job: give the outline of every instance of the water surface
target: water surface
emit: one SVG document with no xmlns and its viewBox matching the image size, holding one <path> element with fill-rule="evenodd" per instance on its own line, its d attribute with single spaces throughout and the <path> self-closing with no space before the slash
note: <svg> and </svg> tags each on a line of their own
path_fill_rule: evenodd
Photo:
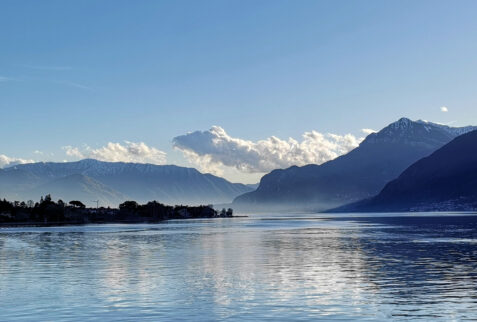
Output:
<svg viewBox="0 0 477 322">
<path fill-rule="evenodd" d="M 458 320 L 477 319 L 477 216 L 453 214 L 441 215 L 385 215 L 365 217 L 359 214 L 327 218 L 320 214 L 307 215 L 265 215 L 246 218 L 171 221 L 152 225 L 96 225 L 52 227 L 0 228 L 0 320 L 156 320 L 305 321 L 340 319 L 378 320 L 389 319 Z"/>
</svg>

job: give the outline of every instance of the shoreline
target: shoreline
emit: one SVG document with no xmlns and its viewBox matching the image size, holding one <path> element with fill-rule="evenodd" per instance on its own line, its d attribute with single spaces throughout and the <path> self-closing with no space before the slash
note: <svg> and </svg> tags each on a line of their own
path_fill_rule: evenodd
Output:
<svg viewBox="0 0 477 322">
<path fill-rule="evenodd" d="M 158 224 L 166 222 L 172 220 L 189 220 L 212 219 L 226 219 L 243 218 L 247 218 L 250 216 L 242 215 L 237 216 L 225 217 L 211 217 L 179 218 L 172 218 L 160 220 L 152 221 L 138 221 L 132 220 L 110 221 L 103 221 L 81 222 L 65 222 L 61 221 L 53 222 L 6 222 L 0 223 L 0 228 L 34 227 L 50 227 L 73 226 L 98 225 L 117 224 Z"/>
</svg>

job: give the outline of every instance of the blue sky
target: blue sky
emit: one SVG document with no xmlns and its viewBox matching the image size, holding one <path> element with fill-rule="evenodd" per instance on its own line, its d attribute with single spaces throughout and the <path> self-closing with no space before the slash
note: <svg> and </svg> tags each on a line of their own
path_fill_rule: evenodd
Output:
<svg viewBox="0 0 477 322">
<path fill-rule="evenodd" d="M 191 166 L 222 175 L 234 181 L 254 182 L 271 167 L 329 158 L 358 144 L 345 135 L 349 133 L 358 140 L 364 135 L 360 129 L 379 129 L 403 116 L 456 125 L 477 124 L 476 94 L 477 72 L 477 1 L 117 1 L 6 1 L 0 2 L 0 142 L 0 155 L 28 160 L 62 161 L 94 156 L 105 159 L 142 151 L 140 156 L 132 161 L 153 161 Z M 198 155 L 190 145 L 188 151 L 174 139 L 199 130 L 195 145 L 204 144 L 197 139 L 218 139 L 235 145 L 224 147 L 224 158 L 211 160 L 206 154 Z M 250 166 L 250 159 L 234 165 L 229 149 L 254 149 L 253 160 L 263 158 L 261 166 Z M 298 143 L 298 154 L 333 146 L 319 155 L 294 155 L 287 159 L 275 159 L 287 149 L 295 149 Z M 338 139 L 327 137 L 326 133 L 340 135 Z M 448 112 L 440 111 L 446 105 Z"/>
</svg>

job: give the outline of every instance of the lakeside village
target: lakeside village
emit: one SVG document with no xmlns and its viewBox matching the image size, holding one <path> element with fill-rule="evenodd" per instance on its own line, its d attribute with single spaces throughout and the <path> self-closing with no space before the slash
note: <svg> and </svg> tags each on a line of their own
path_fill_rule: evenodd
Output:
<svg viewBox="0 0 477 322">
<path fill-rule="evenodd" d="M 214 209 L 212 205 L 202 206 L 187 206 L 181 205 L 171 206 L 162 204 L 156 201 L 147 202 L 147 204 L 141 205 L 134 201 L 127 201 L 119 205 L 119 208 L 88 208 L 80 201 L 74 200 L 67 203 L 61 200 L 54 202 L 49 194 L 37 202 L 30 201 L 26 202 L 0 200 L 0 224 L 39 225 L 70 224 L 107 223 L 152 223 L 170 219 L 218 218 L 227 217 L 233 217 L 233 211 L 230 207 L 228 210 L 223 209 L 219 212 Z"/>
</svg>

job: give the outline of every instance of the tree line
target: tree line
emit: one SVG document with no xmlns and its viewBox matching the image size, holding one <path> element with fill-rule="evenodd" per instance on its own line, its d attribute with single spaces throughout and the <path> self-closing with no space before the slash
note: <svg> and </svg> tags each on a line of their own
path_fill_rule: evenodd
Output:
<svg viewBox="0 0 477 322">
<path fill-rule="evenodd" d="M 118 206 L 120 208 L 87 208 L 85 204 L 78 200 L 72 200 L 66 203 L 61 199 L 55 202 L 50 195 L 46 195 L 37 202 L 30 201 L 24 202 L 0 200 L 0 223 L 30 223 L 34 224 L 63 223 L 103 223 L 126 222 L 156 222 L 169 219 L 205 218 L 224 217 L 233 217 L 233 209 L 222 209 L 219 213 L 214 209 L 212 205 L 192 206 L 179 205 L 171 206 L 160 203 L 156 201 L 152 201 L 142 205 L 134 201 L 126 201 Z"/>
</svg>

